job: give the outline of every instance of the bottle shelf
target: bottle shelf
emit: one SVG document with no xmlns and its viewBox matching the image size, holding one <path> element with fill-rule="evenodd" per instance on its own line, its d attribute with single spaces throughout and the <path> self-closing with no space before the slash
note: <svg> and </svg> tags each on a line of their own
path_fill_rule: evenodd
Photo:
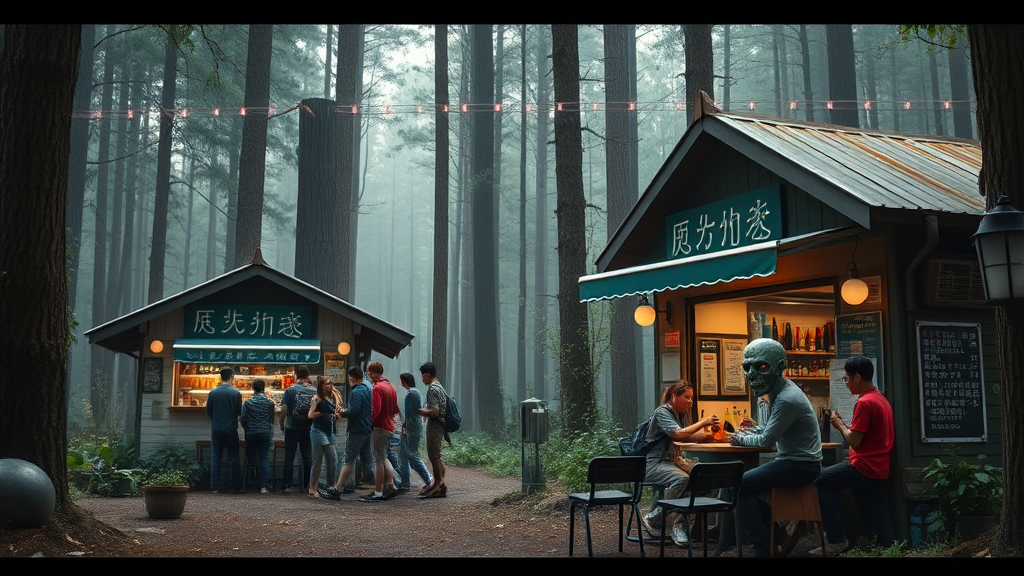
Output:
<svg viewBox="0 0 1024 576">
<path fill-rule="evenodd" d="M 835 355 L 835 352 L 819 351 L 789 350 L 788 350 L 786 355 L 797 356 L 803 356 L 826 357 L 830 357 Z"/>
</svg>

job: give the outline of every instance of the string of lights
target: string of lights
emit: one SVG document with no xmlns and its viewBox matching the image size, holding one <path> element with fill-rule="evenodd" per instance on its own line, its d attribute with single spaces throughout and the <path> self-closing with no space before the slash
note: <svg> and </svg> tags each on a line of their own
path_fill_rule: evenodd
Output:
<svg viewBox="0 0 1024 576">
<path fill-rule="evenodd" d="M 525 106 L 526 113 L 574 111 L 584 113 L 616 111 L 627 112 L 656 112 L 687 111 L 688 107 L 684 101 L 663 101 L 587 102 L 514 103 L 509 105 L 499 102 L 492 103 L 422 104 L 401 104 L 335 105 L 334 112 L 341 114 L 355 114 L 365 116 L 391 116 L 431 114 L 439 108 L 441 112 L 459 114 L 521 112 Z M 936 110 L 945 111 L 967 107 L 973 110 L 977 103 L 969 100 L 823 100 L 778 102 L 774 100 L 733 101 L 734 110 L 774 110 L 777 104 L 782 108 L 794 111 L 811 109 L 816 110 L 850 109 L 906 111 Z M 274 106 L 230 108 L 226 107 L 198 108 L 184 106 L 167 110 L 163 107 L 102 110 L 103 109 L 74 110 L 71 118 L 98 120 L 125 117 L 131 119 L 136 114 L 157 116 L 162 115 L 180 119 L 204 117 L 220 117 L 245 116 L 249 114 L 264 114 L 270 117 L 280 116 L 297 110 L 312 114 L 308 107 L 298 104 L 282 109 Z M 725 109 L 722 102 L 716 101 L 716 106 Z"/>
</svg>

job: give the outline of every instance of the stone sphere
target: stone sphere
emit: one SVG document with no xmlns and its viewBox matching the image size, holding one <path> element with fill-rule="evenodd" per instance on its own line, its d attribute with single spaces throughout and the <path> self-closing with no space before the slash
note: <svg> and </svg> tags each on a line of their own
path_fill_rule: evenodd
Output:
<svg viewBox="0 0 1024 576">
<path fill-rule="evenodd" d="M 37 528 L 48 522 L 52 515 L 55 507 L 55 490 L 52 482 L 46 473 L 33 463 L 17 458 L 0 459 L 0 525 L 3 529 L 16 528 Z"/>
</svg>

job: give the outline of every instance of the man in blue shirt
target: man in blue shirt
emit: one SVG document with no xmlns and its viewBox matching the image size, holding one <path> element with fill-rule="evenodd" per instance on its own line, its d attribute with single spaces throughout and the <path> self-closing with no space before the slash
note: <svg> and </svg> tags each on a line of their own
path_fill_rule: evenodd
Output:
<svg viewBox="0 0 1024 576">
<path fill-rule="evenodd" d="M 212 493 L 219 493 L 221 486 L 221 466 L 223 451 L 227 450 L 233 485 L 233 493 L 238 494 L 242 492 L 239 453 L 238 420 L 242 405 L 240 392 L 233 386 L 233 371 L 229 366 L 220 370 L 221 381 L 217 387 L 209 393 L 206 405 L 206 411 L 211 421 L 211 445 L 210 484 Z"/>
<path fill-rule="evenodd" d="M 766 518 L 770 518 L 770 508 L 758 495 L 774 486 L 798 487 L 813 483 L 820 471 L 822 457 L 819 425 L 814 409 L 806 395 L 797 385 L 783 377 L 787 362 L 786 351 L 780 343 L 767 337 L 751 341 L 744 349 L 742 367 L 750 387 L 760 403 L 767 402 L 767 413 L 761 412 L 761 426 L 736 433 L 729 438 L 732 445 L 766 448 L 775 447 L 778 455 L 773 461 L 744 472 L 738 499 L 738 508 L 753 546 L 754 556 L 769 556 L 770 533 Z"/>
<path fill-rule="evenodd" d="M 400 378 L 401 384 L 407 391 L 404 403 L 405 417 L 401 430 L 401 442 L 399 450 L 399 472 L 401 479 L 398 488 L 398 492 L 411 492 L 411 469 L 415 470 L 423 481 L 425 486 L 433 484 L 433 479 L 419 453 L 421 441 L 424 430 L 423 417 L 419 414 L 419 410 L 422 406 L 422 398 L 419 392 L 415 387 L 415 379 L 411 373 L 401 373 Z"/>
<path fill-rule="evenodd" d="M 347 372 L 351 390 L 348 407 L 342 407 L 339 416 L 348 419 L 347 426 L 347 436 L 345 458 L 336 486 L 338 491 L 345 493 L 353 493 L 354 489 L 345 485 L 351 475 L 352 475 L 357 457 L 367 464 L 373 462 L 369 442 L 372 430 L 371 419 L 371 389 L 363 380 L 364 376 L 363 371 L 357 366 L 352 366 Z"/>
</svg>

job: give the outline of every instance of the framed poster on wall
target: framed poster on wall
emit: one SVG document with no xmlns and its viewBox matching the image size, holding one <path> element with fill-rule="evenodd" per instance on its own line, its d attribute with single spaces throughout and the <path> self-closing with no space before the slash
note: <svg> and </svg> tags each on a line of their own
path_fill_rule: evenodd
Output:
<svg viewBox="0 0 1024 576">
<path fill-rule="evenodd" d="M 143 375 L 143 393 L 162 393 L 163 358 L 157 357 L 144 358 Z"/>
<path fill-rule="evenodd" d="M 739 396 L 747 394 L 746 380 L 742 368 L 743 351 L 749 341 L 745 338 L 722 338 L 721 343 L 720 357 L 722 390 L 721 394 L 725 396 Z"/>
<path fill-rule="evenodd" d="M 719 361 L 721 345 L 721 340 L 717 338 L 698 338 L 697 342 L 698 364 L 698 386 L 699 396 L 719 396 Z"/>
</svg>

